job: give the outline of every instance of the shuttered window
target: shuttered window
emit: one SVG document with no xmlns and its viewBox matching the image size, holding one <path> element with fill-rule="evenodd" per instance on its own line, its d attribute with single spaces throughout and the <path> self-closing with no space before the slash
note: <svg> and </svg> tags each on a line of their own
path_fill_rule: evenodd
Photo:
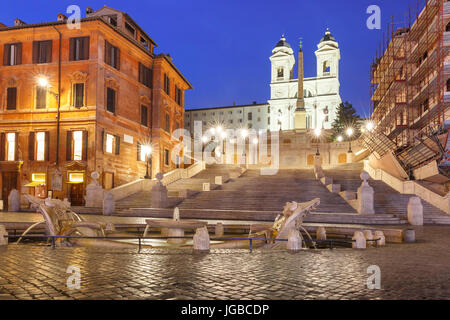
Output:
<svg viewBox="0 0 450 320">
<path fill-rule="evenodd" d="M 105 63 L 117 69 L 118 71 L 120 68 L 120 52 L 119 48 L 114 46 L 107 41 L 105 41 Z"/>
<path fill-rule="evenodd" d="M 176 86 L 175 87 L 175 99 L 177 104 L 181 106 L 182 104 L 182 90 Z"/>
<path fill-rule="evenodd" d="M 46 107 L 47 102 L 46 99 L 47 93 L 47 89 L 43 87 L 39 86 L 37 87 L 36 88 L 36 108 L 39 109 L 45 109 Z"/>
<path fill-rule="evenodd" d="M 4 47 L 3 65 L 6 66 L 20 65 L 22 62 L 22 43 L 15 43 L 11 44 L 5 44 Z"/>
<path fill-rule="evenodd" d="M 34 41 L 33 44 L 33 63 L 50 63 L 52 60 L 52 40 L 47 40 L 45 41 Z"/>
<path fill-rule="evenodd" d="M 148 108 L 146 106 L 142 105 L 141 106 L 141 125 L 148 126 Z"/>
<path fill-rule="evenodd" d="M 73 103 L 74 107 L 79 107 L 77 108 L 84 106 L 84 83 L 75 83 L 73 86 Z"/>
<path fill-rule="evenodd" d="M 168 149 L 164 149 L 164 164 L 167 166 L 169 166 L 169 158 L 170 154 Z"/>
<path fill-rule="evenodd" d="M 167 113 L 165 116 L 165 131 L 169 133 L 170 133 L 170 117 Z"/>
<path fill-rule="evenodd" d="M 67 131 L 66 146 L 66 161 L 72 161 L 74 160 L 79 161 L 87 161 L 88 153 L 88 131 L 80 130 L 74 131 Z"/>
<path fill-rule="evenodd" d="M 89 48 L 90 38 L 88 37 L 78 37 L 74 38 L 71 38 L 69 44 L 69 60 L 71 61 L 88 60 L 89 58 Z"/>
<path fill-rule="evenodd" d="M 9 87 L 11 88 L 7 88 L 7 110 L 16 110 L 17 106 L 17 88 L 15 87 Z"/>
<path fill-rule="evenodd" d="M 170 96 L 170 80 L 166 73 L 164 76 L 164 90 L 166 94 Z"/>
<path fill-rule="evenodd" d="M 107 88 L 107 111 L 114 113 L 115 113 L 116 99 L 116 92 L 115 90 L 111 88 Z"/>
<path fill-rule="evenodd" d="M 139 82 L 150 88 L 152 88 L 152 80 L 153 74 L 152 69 L 146 67 L 141 63 L 139 63 Z"/>
</svg>

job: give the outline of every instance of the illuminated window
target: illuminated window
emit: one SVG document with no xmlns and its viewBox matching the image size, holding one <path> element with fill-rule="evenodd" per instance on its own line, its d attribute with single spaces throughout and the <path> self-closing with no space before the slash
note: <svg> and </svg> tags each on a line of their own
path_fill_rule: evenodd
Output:
<svg viewBox="0 0 450 320">
<path fill-rule="evenodd" d="M 44 161 L 45 159 L 45 132 L 38 132 L 36 135 L 36 160 L 39 161 Z"/>
<path fill-rule="evenodd" d="M 15 150 L 16 138 L 16 134 L 14 133 L 8 133 L 7 136 L 7 161 L 15 161 Z"/>
<path fill-rule="evenodd" d="M 84 174 L 79 172 L 72 172 L 67 175 L 69 175 L 68 179 L 70 183 L 83 183 L 84 181 Z"/>
<path fill-rule="evenodd" d="M 146 154 L 147 150 L 145 146 L 141 146 L 140 153 L 140 161 L 141 161 L 145 162 L 146 160 Z"/>
<path fill-rule="evenodd" d="M 113 153 L 114 137 L 113 135 L 107 134 L 106 135 L 106 152 L 111 154 Z"/>
<path fill-rule="evenodd" d="M 82 160 L 83 144 L 83 132 L 81 131 L 74 131 L 73 134 L 73 159 L 76 160 Z"/>
</svg>

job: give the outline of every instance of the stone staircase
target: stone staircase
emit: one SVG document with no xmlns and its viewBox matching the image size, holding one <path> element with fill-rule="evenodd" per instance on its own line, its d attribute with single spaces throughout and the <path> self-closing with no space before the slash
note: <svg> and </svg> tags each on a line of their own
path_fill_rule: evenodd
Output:
<svg viewBox="0 0 450 320">
<path fill-rule="evenodd" d="M 309 201 L 315 198 L 321 198 L 322 202 L 317 211 L 325 213 L 356 213 L 356 211 L 342 199 L 339 195 L 331 193 L 319 181 L 315 180 L 312 170 L 280 170 L 277 175 L 271 176 L 262 176 L 259 170 L 248 170 L 239 178 L 230 183 L 225 184 L 219 189 L 200 193 L 192 198 L 186 199 L 179 205 L 180 209 L 200 209 L 225 210 L 258 211 L 264 212 L 271 211 L 280 213 L 286 202 L 292 201 L 303 202 Z"/>
<path fill-rule="evenodd" d="M 382 181 L 370 179 L 369 184 L 374 190 L 374 207 L 376 215 L 380 214 L 393 215 L 403 219 L 407 219 L 407 208 L 409 199 L 415 195 L 405 194 L 401 194 Z M 360 175 L 363 170 L 363 164 L 350 164 L 342 167 L 328 170 L 324 170 L 326 176 L 332 178 L 335 184 L 341 184 L 341 192 L 350 191 L 356 192 L 361 185 Z M 450 224 L 450 216 L 441 210 L 422 199 L 422 203 L 424 208 L 424 224 Z"/>
</svg>

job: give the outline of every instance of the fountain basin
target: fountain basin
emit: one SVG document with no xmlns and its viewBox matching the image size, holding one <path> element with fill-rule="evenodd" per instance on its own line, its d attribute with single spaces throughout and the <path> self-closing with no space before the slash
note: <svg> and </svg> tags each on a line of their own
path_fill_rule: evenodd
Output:
<svg viewBox="0 0 450 320">
<path fill-rule="evenodd" d="M 146 221 L 147 225 L 146 229 L 144 233 L 144 237 L 145 237 L 149 228 L 160 228 L 165 231 L 164 236 L 171 237 L 185 237 L 185 230 L 194 230 L 205 227 L 207 224 L 207 222 L 198 221 L 190 220 L 154 220 L 148 219 Z M 184 244 L 187 239 L 168 238 L 166 243 L 173 244 Z"/>
</svg>

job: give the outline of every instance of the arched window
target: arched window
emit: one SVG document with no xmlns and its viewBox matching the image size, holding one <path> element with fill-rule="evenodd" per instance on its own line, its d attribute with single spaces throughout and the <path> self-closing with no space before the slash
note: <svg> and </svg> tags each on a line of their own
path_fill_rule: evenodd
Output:
<svg viewBox="0 0 450 320">
<path fill-rule="evenodd" d="M 281 67 L 277 69 L 277 78 L 284 78 L 284 69 L 285 68 Z"/>
<path fill-rule="evenodd" d="M 330 68 L 330 64 L 329 61 L 325 61 L 323 64 L 323 74 L 325 75 L 329 75 L 331 70 Z"/>
</svg>

